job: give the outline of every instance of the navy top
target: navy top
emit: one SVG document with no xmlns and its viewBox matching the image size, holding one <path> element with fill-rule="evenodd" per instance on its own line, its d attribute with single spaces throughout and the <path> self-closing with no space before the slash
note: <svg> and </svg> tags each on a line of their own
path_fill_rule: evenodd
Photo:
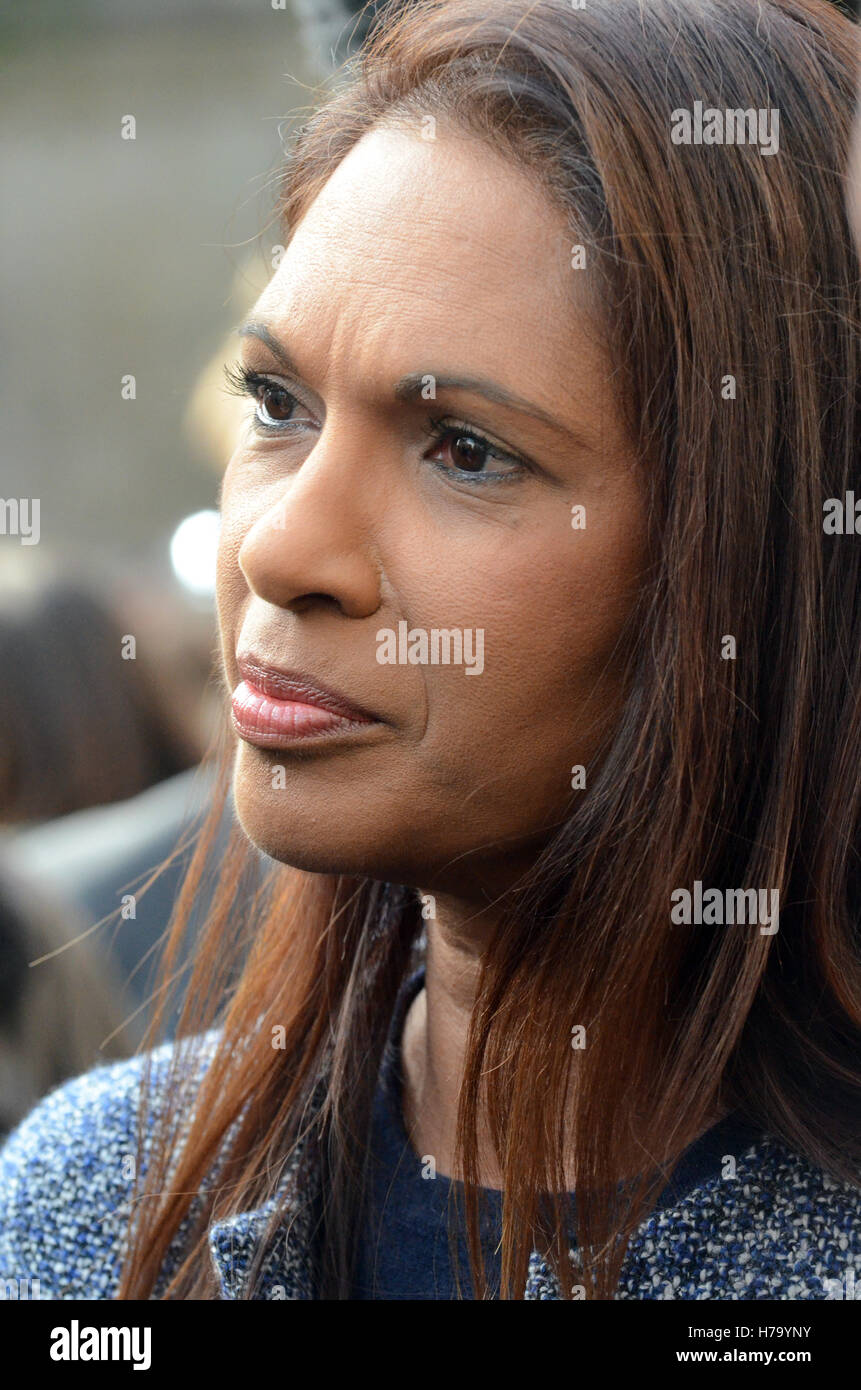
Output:
<svg viewBox="0 0 861 1390">
<path fill-rule="evenodd" d="M 433 1177 L 412 1148 L 403 1119 L 400 1043 L 406 1011 L 424 984 L 424 966 L 405 981 L 395 1009 L 374 1106 L 371 1151 L 370 1211 L 361 1245 L 352 1298 L 359 1300 L 449 1300 L 474 1297 L 469 1271 L 463 1212 L 463 1184 L 440 1175 Z M 660 1195 L 655 1211 L 671 1206 L 692 1189 L 720 1174 L 723 1155 L 739 1153 L 758 1137 L 758 1131 L 736 1115 L 729 1115 L 697 1139 L 681 1157 L 670 1182 Z M 481 1190 L 480 1222 L 485 1268 L 491 1296 L 498 1298 L 501 1262 L 496 1246 L 501 1238 L 502 1192 L 485 1188 Z M 461 1293 L 457 1292 L 449 1245 L 449 1205 L 455 1188 L 459 1200 L 450 1212 L 457 1231 L 458 1271 Z"/>
</svg>

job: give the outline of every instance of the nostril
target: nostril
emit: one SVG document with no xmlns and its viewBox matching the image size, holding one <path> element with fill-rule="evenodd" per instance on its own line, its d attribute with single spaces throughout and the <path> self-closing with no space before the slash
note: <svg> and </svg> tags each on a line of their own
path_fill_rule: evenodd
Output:
<svg viewBox="0 0 861 1390">
<path fill-rule="evenodd" d="M 342 605 L 330 594 L 313 592 L 301 595 L 291 600 L 285 607 L 298 614 L 304 613 L 319 607 L 330 607 L 340 611 Z"/>
</svg>

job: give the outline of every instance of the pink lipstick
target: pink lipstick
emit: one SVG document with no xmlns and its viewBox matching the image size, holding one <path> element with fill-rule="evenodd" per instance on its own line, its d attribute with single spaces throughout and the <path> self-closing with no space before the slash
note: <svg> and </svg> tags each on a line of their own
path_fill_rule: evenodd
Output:
<svg viewBox="0 0 861 1390">
<path fill-rule="evenodd" d="M 237 662 L 242 679 L 233 692 L 231 703 L 234 728 L 242 739 L 261 747 L 283 747 L 320 736 L 351 732 L 380 722 L 376 716 L 351 702 L 338 692 L 320 685 L 304 674 L 279 670 L 251 656 L 241 656 Z"/>
</svg>

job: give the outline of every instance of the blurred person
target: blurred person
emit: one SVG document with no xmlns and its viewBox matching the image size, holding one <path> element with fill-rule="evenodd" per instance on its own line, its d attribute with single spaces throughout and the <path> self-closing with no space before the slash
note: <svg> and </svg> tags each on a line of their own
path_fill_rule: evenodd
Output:
<svg viewBox="0 0 861 1390">
<path fill-rule="evenodd" d="M 151 1000 L 161 945 L 190 856 L 196 826 L 210 806 L 213 776 L 199 761 L 215 727 L 215 691 L 209 686 L 216 635 L 211 601 L 190 602 L 152 571 L 116 575 L 109 595 L 100 595 L 96 578 L 84 589 L 58 579 L 29 596 L 7 600 L 7 640 L 17 659 L 9 664 L 7 738 L 5 818 L 31 822 L 8 831 L 9 853 L 23 877 L 46 886 L 91 928 L 101 924 L 96 938 L 122 988 L 127 1034 L 139 1044 L 152 1020 Z M 211 369 L 206 367 L 192 393 L 187 428 L 207 466 L 220 472 L 234 445 L 239 411 L 234 396 L 212 392 Z M 37 686 L 42 702 L 14 707 L 15 692 Z M 243 271 L 234 290 L 247 308 L 252 301 Z M 129 636 L 135 639 L 135 659 L 123 660 Z M 35 730 L 56 727 L 56 736 L 43 740 Z M 231 812 L 228 805 L 220 838 L 226 837 Z M 50 669 L 63 672 L 63 679 L 47 679 Z M 218 378 L 221 385 L 223 355 L 218 356 Z M 38 810 L 44 819 L 29 821 Z"/>
<path fill-rule="evenodd" d="M 258 1299 L 825 1299 L 861 1256 L 861 962 L 858 955 L 859 553 L 855 535 L 823 528 L 823 501 L 849 497 L 857 462 L 858 281 L 844 190 L 856 73 L 855 33 L 821 0 L 562 4 L 421 0 L 375 31 L 350 80 L 298 135 L 281 197 L 287 252 L 246 327 L 232 378 L 250 413 L 222 486 L 218 600 L 225 720 L 214 755 L 219 789 L 185 883 L 161 971 L 167 988 L 205 872 L 218 883 L 195 953 L 176 1044 L 82 1076 L 46 1098 L 0 1153 L 0 1267 L 42 1279 L 46 1297 Z M 734 106 L 789 111 L 777 152 L 671 143 L 673 109 L 708 88 Z M 418 639 L 437 629 L 482 632 L 482 667 L 429 660 Z M 752 918 L 689 916 L 696 890 L 755 898 Z M 239 821 L 216 864 L 209 851 L 230 787 Z M 146 1120 L 133 1181 L 121 1171 L 140 1101 Z M 79 1260 L 80 1236 L 98 1227 L 97 1265 Z M 73 1114 L 87 1140 L 70 1155 L 61 1138 Z M 272 866 L 260 891 L 248 876 L 262 850 Z M 416 644 L 398 660 L 401 625 Z M 734 368 L 742 390 L 720 396 Z"/>
<path fill-rule="evenodd" d="M 139 1045 L 152 1021 L 152 999 L 163 941 L 190 858 L 197 825 L 209 809 L 215 782 L 211 769 L 197 765 L 123 801 L 77 811 L 0 840 L 23 881 L 42 885 L 77 918 L 108 965 L 116 985 L 116 1005 L 125 1020 L 127 1035 Z M 196 905 L 196 921 L 206 914 L 206 899 L 202 893 Z M 228 806 L 220 836 L 225 844 L 232 810 Z M 176 1025 L 176 1012 L 169 1031 Z"/>
<path fill-rule="evenodd" d="M 96 948 L 106 968 L 101 991 L 124 1026 L 125 1051 L 106 1055 L 126 1055 L 145 1036 L 162 935 L 168 925 L 186 860 L 175 852 L 178 841 L 207 803 L 207 775 L 194 776 L 208 736 L 207 680 L 211 669 L 213 628 L 211 613 L 190 608 L 154 576 L 127 576 L 115 580 L 110 596 L 100 594 L 95 580 L 87 586 L 58 577 L 28 593 L 7 594 L 0 615 L 0 846 L 29 891 L 45 890 L 70 923 L 77 923 L 88 944 L 71 946 L 65 964 L 74 971 L 79 948 L 85 961 Z M 33 983 L 21 1007 L 30 1031 L 18 1039 L 50 1037 L 56 1023 L 40 1011 L 53 1003 L 50 991 Z M 35 967 L 34 982 L 60 968 L 55 965 Z M 40 1076 L 38 1048 L 32 1062 Z"/>
<path fill-rule="evenodd" d="M 75 940 L 86 932 L 84 920 L 62 899 L 19 873 L 6 848 L 0 848 L 0 1134 L 11 1130 L 43 1095 L 67 1078 L 101 1061 L 129 1056 L 138 1038 L 124 1024 L 120 982 L 93 941 Z"/>
<path fill-rule="evenodd" d="M 207 620 L 205 641 L 193 640 L 190 624 L 175 596 L 172 602 L 155 581 L 133 587 L 120 577 L 110 595 L 68 579 L 56 579 L 28 594 L 15 593 L 0 603 L 0 824 L 39 822 L 83 808 L 118 801 L 198 763 L 208 734 L 201 704 L 211 660 L 211 620 Z"/>
</svg>

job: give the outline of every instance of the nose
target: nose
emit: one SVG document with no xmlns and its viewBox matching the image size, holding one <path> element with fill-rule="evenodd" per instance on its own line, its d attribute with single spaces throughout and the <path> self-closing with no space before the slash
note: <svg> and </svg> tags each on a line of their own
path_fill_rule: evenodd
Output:
<svg viewBox="0 0 861 1390">
<path fill-rule="evenodd" d="M 372 617 L 381 604 L 381 568 L 374 552 L 372 511 L 379 491 L 369 473 L 368 455 L 354 431 L 348 439 L 343 430 L 332 429 L 328 421 L 315 446 L 289 480 L 273 505 L 256 520 L 245 536 L 238 553 L 238 563 L 252 592 L 267 602 L 300 612 L 316 605 L 334 605 L 350 618 Z"/>
</svg>

